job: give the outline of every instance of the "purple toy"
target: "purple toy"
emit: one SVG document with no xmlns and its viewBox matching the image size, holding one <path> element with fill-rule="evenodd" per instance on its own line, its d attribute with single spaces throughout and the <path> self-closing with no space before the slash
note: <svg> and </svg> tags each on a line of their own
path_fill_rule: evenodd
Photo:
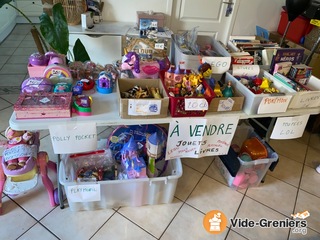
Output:
<svg viewBox="0 0 320 240">
<path fill-rule="evenodd" d="M 50 80 L 50 79 L 45 78 L 41 77 L 31 77 L 27 79 L 25 79 L 22 83 L 21 88 L 21 92 L 23 93 L 27 93 L 44 92 L 50 92 L 52 88 L 52 84 Z"/>
<path fill-rule="evenodd" d="M 140 61 L 138 54 L 134 52 L 128 52 L 127 54 L 123 56 L 121 67 L 122 74 L 123 73 L 128 70 L 132 71 L 133 74 L 135 78 L 158 78 L 159 76 L 160 66 L 158 62 L 156 61 Z M 130 73 L 126 73 L 129 77 L 130 77 Z M 123 74 L 122 75 L 121 77 L 123 78 Z"/>
</svg>

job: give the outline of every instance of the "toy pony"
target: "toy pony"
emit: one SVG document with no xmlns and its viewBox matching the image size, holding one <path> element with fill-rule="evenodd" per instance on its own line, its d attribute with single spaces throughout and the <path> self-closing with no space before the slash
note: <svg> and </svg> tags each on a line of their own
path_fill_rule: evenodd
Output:
<svg viewBox="0 0 320 240">
<path fill-rule="evenodd" d="M 139 55 L 137 53 L 133 52 L 128 52 L 127 54 L 123 56 L 122 60 L 121 69 L 121 78 L 158 78 L 159 76 L 160 66 L 158 62 L 156 61 L 140 61 Z"/>
</svg>

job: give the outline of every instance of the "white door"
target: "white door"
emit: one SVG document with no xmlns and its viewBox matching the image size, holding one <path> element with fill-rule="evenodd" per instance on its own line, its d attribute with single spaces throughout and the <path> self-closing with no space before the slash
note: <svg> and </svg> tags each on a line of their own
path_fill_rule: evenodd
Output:
<svg viewBox="0 0 320 240">
<path fill-rule="evenodd" d="M 173 0 L 173 5 L 171 21 L 171 29 L 175 32 L 179 32 L 189 30 L 193 28 L 198 26 L 198 35 L 202 35 L 211 36 L 225 44 L 226 44 L 231 33 L 232 27 L 234 23 L 235 14 L 237 10 L 239 4 L 239 0 Z"/>
</svg>

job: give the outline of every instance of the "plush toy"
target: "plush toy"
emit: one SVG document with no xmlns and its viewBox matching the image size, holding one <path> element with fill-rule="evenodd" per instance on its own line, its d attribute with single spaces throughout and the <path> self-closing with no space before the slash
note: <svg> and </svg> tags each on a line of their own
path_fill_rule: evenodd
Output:
<svg viewBox="0 0 320 240">
<path fill-rule="evenodd" d="M 34 140 L 34 136 L 32 132 L 26 131 L 18 131 L 14 130 L 9 127 L 5 130 L 5 135 L 8 141 L 7 148 L 11 148 L 20 144 L 23 144 L 32 145 Z M 19 167 L 23 167 L 27 161 L 28 157 L 21 157 L 7 161 L 7 169 L 12 170 L 16 169 Z"/>
</svg>

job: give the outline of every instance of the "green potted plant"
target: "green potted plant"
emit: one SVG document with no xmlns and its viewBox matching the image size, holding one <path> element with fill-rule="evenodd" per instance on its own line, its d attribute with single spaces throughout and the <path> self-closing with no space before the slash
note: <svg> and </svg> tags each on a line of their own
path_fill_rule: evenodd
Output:
<svg viewBox="0 0 320 240">
<path fill-rule="evenodd" d="M 91 59 L 90 58 L 85 48 L 80 39 L 77 39 L 73 48 L 73 53 L 70 53 L 69 50 L 69 33 L 67 21 L 64 12 L 64 10 L 61 3 L 55 3 L 52 9 L 52 19 L 47 13 L 43 12 L 39 18 L 40 20 L 40 30 L 42 35 L 48 43 L 52 49 L 59 53 L 67 56 L 68 52 L 70 57 L 74 59 L 68 59 L 71 61 L 79 61 L 84 62 Z"/>
<path fill-rule="evenodd" d="M 69 33 L 67 21 L 64 12 L 63 8 L 61 3 L 54 4 L 52 11 L 52 18 L 46 13 L 42 13 L 40 17 L 40 28 L 41 34 L 37 29 L 35 24 L 18 8 L 13 4 L 12 5 L 11 0 L 0 0 L 0 8 L 6 4 L 17 10 L 32 26 L 32 32 L 40 38 L 41 44 L 45 49 L 45 51 L 49 51 L 48 50 L 47 44 L 55 51 L 66 56 L 68 55 L 71 59 L 68 59 L 68 61 L 79 61 L 84 62 L 91 59 L 90 58 L 82 42 L 78 38 L 73 48 L 73 54 L 69 50 Z M 37 41 L 37 37 L 34 36 L 35 41 Z"/>
</svg>

